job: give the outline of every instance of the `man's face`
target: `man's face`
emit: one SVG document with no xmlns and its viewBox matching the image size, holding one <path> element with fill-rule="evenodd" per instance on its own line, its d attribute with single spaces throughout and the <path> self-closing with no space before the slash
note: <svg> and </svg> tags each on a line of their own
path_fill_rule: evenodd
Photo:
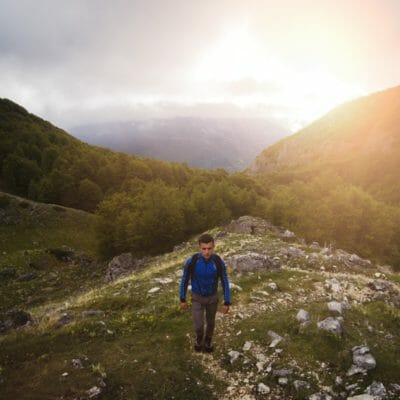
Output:
<svg viewBox="0 0 400 400">
<path fill-rule="evenodd" d="M 214 243 L 212 242 L 208 242 L 210 243 L 200 243 L 199 246 L 201 253 L 205 259 L 206 259 L 210 258 L 213 253 L 214 249 Z"/>
</svg>

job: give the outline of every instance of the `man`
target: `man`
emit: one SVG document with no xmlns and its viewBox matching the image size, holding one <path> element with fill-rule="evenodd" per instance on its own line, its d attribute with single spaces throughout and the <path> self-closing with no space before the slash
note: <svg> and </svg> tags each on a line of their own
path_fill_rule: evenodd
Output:
<svg viewBox="0 0 400 400">
<path fill-rule="evenodd" d="M 204 348 L 205 352 L 213 352 L 212 340 L 215 324 L 215 318 L 219 299 L 218 294 L 218 280 L 221 279 L 224 297 L 224 304 L 221 311 L 225 314 L 229 311 L 230 301 L 230 292 L 225 263 L 217 254 L 213 254 L 215 245 L 214 238 L 208 234 L 202 234 L 199 239 L 199 252 L 190 257 L 185 261 L 183 271 L 180 287 L 180 306 L 182 310 L 186 310 L 188 306 L 186 299 L 186 295 L 189 279 L 191 280 L 192 315 L 196 337 L 196 342 L 194 346 L 195 351 L 200 351 Z M 204 336 L 204 310 L 206 317 L 206 330 Z"/>
</svg>

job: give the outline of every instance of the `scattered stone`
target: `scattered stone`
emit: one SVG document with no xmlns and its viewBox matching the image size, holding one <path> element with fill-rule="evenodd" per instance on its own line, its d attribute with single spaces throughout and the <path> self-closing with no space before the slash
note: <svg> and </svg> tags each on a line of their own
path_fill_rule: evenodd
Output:
<svg viewBox="0 0 400 400">
<path fill-rule="evenodd" d="M 320 246 L 318 242 L 316 241 L 314 241 L 309 247 L 311 248 L 309 249 L 316 250 L 320 250 Z"/>
<path fill-rule="evenodd" d="M 343 380 L 340 376 L 336 376 L 335 379 L 335 383 L 338 387 L 339 386 L 343 384 Z"/>
<path fill-rule="evenodd" d="M 367 387 L 366 393 L 373 396 L 375 400 L 381 400 L 386 399 L 387 395 L 387 392 L 385 387 L 382 382 L 373 381 L 372 384 Z"/>
<path fill-rule="evenodd" d="M 353 354 L 353 363 L 357 366 L 367 370 L 376 368 L 376 361 L 370 352 L 369 348 L 366 346 L 361 345 L 363 346 L 356 346 L 352 348 Z"/>
<path fill-rule="evenodd" d="M 278 288 L 277 284 L 275 282 L 271 282 L 266 285 L 273 290 L 277 290 Z"/>
<path fill-rule="evenodd" d="M 228 352 L 228 354 L 230 357 L 230 363 L 232 364 L 239 358 L 240 354 L 238 351 L 237 351 L 232 350 Z"/>
<path fill-rule="evenodd" d="M 168 278 L 154 278 L 154 282 L 155 281 L 159 283 L 164 285 L 167 284 L 174 282 L 173 281 L 173 279 L 166 277 Z"/>
<path fill-rule="evenodd" d="M 185 249 L 191 245 L 190 242 L 183 242 L 183 243 L 176 245 L 173 247 L 173 251 L 175 252 L 180 251 Z"/>
<path fill-rule="evenodd" d="M 325 393 L 314 393 L 307 398 L 310 400 L 332 400 L 332 398 L 329 394 Z"/>
<path fill-rule="evenodd" d="M 370 260 L 364 259 L 355 254 L 351 254 L 348 260 L 353 264 L 354 264 L 365 267 L 371 267 L 373 266 Z"/>
<path fill-rule="evenodd" d="M 274 348 L 279 343 L 283 340 L 283 337 L 282 337 L 273 331 L 269 330 L 267 333 L 271 338 L 272 340 L 269 346 L 270 348 Z"/>
<path fill-rule="evenodd" d="M 333 278 L 325 280 L 325 284 L 324 286 L 328 289 L 329 289 L 333 292 L 337 292 L 341 290 L 342 288 L 342 286 L 340 282 L 335 278 Z"/>
<path fill-rule="evenodd" d="M 292 374 L 294 370 L 286 368 L 281 368 L 283 369 L 276 369 L 272 371 L 272 375 L 275 377 L 286 377 Z"/>
<path fill-rule="evenodd" d="M 337 335 L 341 335 L 343 331 L 342 328 L 341 320 L 338 318 L 331 317 L 327 317 L 327 318 L 317 323 L 318 328 L 321 329 L 331 332 Z"/>
<path fill-rule="evenodd" d="M 342 312 L 342 304 L 340 302 L 336 301 L 332 301 L 327 303 L 328 309 L 331 311 L 338 312 L 340 315 Z"/>
<path fill-rule="evenodd" d="M 285 230 L 282 236 L 286 238 L 294 238 L 296 235 L 295 236 L 294 232 L 287 230 Z"/>
<path fill-rule="evenodd" d="M 252 342 L 250 341 L 246 341 L 243 347 L 243 351 L 247 351 L 250 350 L 251 346 L 252 346 Z"/>
<path fill-rule="evenodd" d="M 104 311 L 100 310 L 83 310 L 80 314 L 80 316 L 84 318 L 93 316 L 104 315 Z"/>
<path fill-rule="evenodd" d="M 286 386 L 288 383 L 288 378 L 286 377 L 279 377 L 278 380 L 278 384 L 282 386 Z"/>
<path fill-rule="evenodd" d="M 296 391 L 300 391 L 311 388 L 310 387 L 310 385 L 307 381 L 301 380 L 295 380 L 293 383 L 294 388 L 295 386 Z"/>
<path fill-rule="evenodd" d="M 89 399 L 95 398 L 99 396 L 101 393 L 101 388 L 97 386 L 93 386 L 88 390 L 86 392 L 88 396 Z"/>
<path fill-rule="evenodd" d="M 242 287 L 241 287 L 238 285 L 232 282 L 230 282 L 229 285 L 230 289 L 241 291 L 242 291 Z"/>
<path fill-rule="evenodd" d="M 71 360 L 73 368 L 78 369 L 82 369 L 83 367 L 82 363 L 80 359 L 73 359 Z"/>
<path fill-rule="evenodd" d="M 5 332 L 11 329 L 16 329 L 31 325 L 34 321 L 31 314 L 21 309 L 11 309 L 5 313 L 2 319 L 0 319 L 0 332 Z"/>
<path fill-rule="evenodd" d="M 355 396 L 347 397 L 347 400 L 374 400 L 374 397 L 368 394 L 360 394 Z"/>
<path fill-rule="evenodd" d="M 155 293 L 159 291 L 160 289 L 160 287 L 154 287 L 150 289 L 149 288 L 148 293 L 152 294 L 150 293 Z"/>
<path fill-rule="evenodd" d="M 75 252 L 73 249 L 69 248 L 66 246 L 61 246 L 63 247 L 59 248 L 48 249 L 47 252 L 55 257 L 58 261 L 68 262 L 72 261 L 75 257 Z"/>
<path fill-rule="evenodd" d="M 392 284 L 389 282 L 381 279 L 377 279 L 370 282 L 368 284 L 369 287 L 376 291 L 388 291 L 392 289 Z"/>
<path fill-rule="evenodd" d="M 111 260 L 108 265 L 105 277 L 105 281 L 108 282 L 112 281 L 118 278 L 133 272 L 146 266 L 148 262 L 148 258 L 139 259 L 135 259 L 131 253 L 122 253 Z"/>
<path fill-rule="evenodd" d="M 25 272 L 27 273 L 22 273 L 18 278 L 19 281 L 27 281 L 35 279 L 38 276 L 35 273 L 31 272 Z"/>
<path fill-rule="evenodd" d="M 233 270 L 240 272 L 246 272 L 253 271 L 261 269 L 273 269 L 277 268 L 276 263 L 269 257 L 263 254 L 253 252 L 249 252 L 244 254 L 238 254 L 227 258 L 227 262 L 232 266 Z"/>
<path fill-rule="evenodd" d="M 270 388 L 262 382 L 258 384 L 258 392 L 262 394 L 269 394 L 270 392 Z"/>
<path fill-rule="evenodd" d="M 296 317 L 296 319 L 300 322 L 305 322 L 310 320 L 310 313 L 307 311 L 303 309 L 300 309 L 297 314 Z"/>
<path fill-rule="evenodd" d="M 70 314 L 66 313 L 62 313 L 64 314 L 55 322 L 54 326 L 56 329 L 61 327 L 73 321 L 73 317 Z"/>
<path fill-rule="evenodd" d="M 284 255 L 290 258 L 304 258 L 305 256 L 305 252 L 299 248 L 293 246 L 289 246 L 289 247 L 281 249 L 280 254 Z"/>
</svg>

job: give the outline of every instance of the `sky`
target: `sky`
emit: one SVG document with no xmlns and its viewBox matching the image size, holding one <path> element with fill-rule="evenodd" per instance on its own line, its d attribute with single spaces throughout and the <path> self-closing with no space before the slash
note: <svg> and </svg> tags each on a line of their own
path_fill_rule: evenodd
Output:
<svg viewBox="0 0 400 400">
<path fill-rule="evenodd" d="M 274 120 L 294 132 L 321 116 L 337 105 L 354 98 L 400 84 L 400 0 L 266 0 L 262 1 L 210 0 L 113 0 L 0 0 L 0 97 L 10 99 L 64 129 L 83 124 L 123 120 L 187 116 L 213 118 L 265 118 Z"/>
</svg>

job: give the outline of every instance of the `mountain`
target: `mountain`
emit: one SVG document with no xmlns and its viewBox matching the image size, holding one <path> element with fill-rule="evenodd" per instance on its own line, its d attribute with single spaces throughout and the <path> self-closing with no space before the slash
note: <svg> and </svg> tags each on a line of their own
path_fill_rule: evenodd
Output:
<svg viewBox="0 0 400 400">
<path fill-rule="evenodd" d="M 185 162 L 194 167 L 211 169 L 222 168 L 232 172 L 244 169 L 263 148 L 275 142 L 288 134 L 286 130 L 277 124 L 267 120 L 259 119 L 228 119 L 194 118 L 173 118 L 169 119 L 158 119 L 140 120 L 125 122 L 115 122 L 72 127 L 69 132 L 85 142 L 128 153 L 170 161 Z"/>
<path fill-rule="evenodd" d="M 400 186 L 398 182 L 398 172 L 400 168 L 400 85 L 388 89 L 367 95 L 339 106 L 295 134 L 291 135 L 268 147 L 258 155 L 246 172 L 254 174 L 288 171 L 296 171 L 307 172 L 311 175 L 317 175 L 324 171 L 335 171 L 348 182 L 360 186 L 375 197 L 395 205 L 400 205 Z"/>
<path fill-rule="evenodd" d="M 1 200 L 2 219 L 9 217 L 9 225 L 0 225 L 3 255 L 0 264 L 0 367 L 0 397 L 6 399 L 32 400 L 51 399 L 197 399 L 201 400 L 270 398 L 292 400 L 307 399 L 347 399 L 365 393 L 364 398 L 398 399 L 400 394 L 399 356 L 400 290 L 400 275 L 387 266 L 379 266 L 339 248 L 322 246 L 317 243 L 306 244 L 302 238 L 265 220 L 245 216 L 207 231 L 218 238 L 216 250 L 227 263 L 232 305 L 228 314 L 217 313 L 214 341 L 215 351 L 210 354 L 193 352 L 194 336 L 191 311 L 180 311 L 178 292 L 184 260 L 198 250 L 197 235 L 178 246 L 174 251 L 141 260 L 122 274 L 106 279 L 111 268 L 118 272 L 127 255 L 116 256 L 111 263 L 100 263 L 84 239 L 92 239 L 89 227 L 92 217 L 81 211 L 54 209 L 54 205 L 41 204 L 7 195 L 8 201 Z M 16 209 L 35 219 L 32 229 L 15 233 L 20 221 L 15 215 Z M 72 229 L 75 223 L 75 235 L 62 235 L 63 221 Z"/>
</svg>

